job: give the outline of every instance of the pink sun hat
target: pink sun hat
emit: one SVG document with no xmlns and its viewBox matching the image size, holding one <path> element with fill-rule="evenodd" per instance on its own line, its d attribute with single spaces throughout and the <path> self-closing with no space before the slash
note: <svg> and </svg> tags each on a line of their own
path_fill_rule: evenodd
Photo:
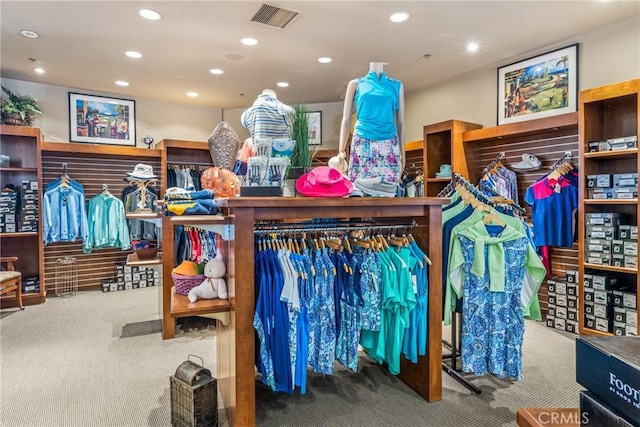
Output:
<svg viewBox="0 0 640 427">
<path fill-rule="evenodd" d="M 353 184 L 343 175 L 339 171 L 327 166 L 320 166 L 313 169 L 308 173 L 301 176 L 296 182 L 296 187 L 297 191 L 305 196 L 312 197 L 344 197 L 349 195 L 353 189 Z"/>
</svg>

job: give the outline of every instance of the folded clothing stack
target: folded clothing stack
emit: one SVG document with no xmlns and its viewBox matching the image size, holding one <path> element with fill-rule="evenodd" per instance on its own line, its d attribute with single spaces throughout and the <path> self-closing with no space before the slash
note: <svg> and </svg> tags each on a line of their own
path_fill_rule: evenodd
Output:
<svg viewBox="0 0 640 427">
<path fill-rule="evenodd" d="M 182 215 L 214 215 L 220 212 L 214 199 L 214 192 L 206 189 L 197 191 L 190 191 L 175 187 L 168 188 L 164 197 L 165 207 L 165 215 L 169 216 Z"/>
</svg>

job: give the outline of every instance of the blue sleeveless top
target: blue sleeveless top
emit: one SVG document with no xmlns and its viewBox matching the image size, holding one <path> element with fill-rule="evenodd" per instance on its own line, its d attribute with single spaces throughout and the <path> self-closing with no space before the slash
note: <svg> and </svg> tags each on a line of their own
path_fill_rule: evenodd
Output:
<svg viewBox="0 0 640 427">
<path fill-rule="evenodd" d="M 357 119 L 354 130 L 356 135 L 373 140 L 384 140 L 396 137 L 397 131 L 395 118 L 398 107 L 398 101 L 401 84 L 399 80 L 388 78 L 384 72 L 378 77 L 376 73 L 371 71 L 364 77 L 359 78 L 355 98 Z"/>
</svg>

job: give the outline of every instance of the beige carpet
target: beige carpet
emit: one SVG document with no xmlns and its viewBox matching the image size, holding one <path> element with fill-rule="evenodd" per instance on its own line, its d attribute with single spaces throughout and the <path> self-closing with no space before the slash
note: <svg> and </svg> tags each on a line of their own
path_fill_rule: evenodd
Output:
<svg viewBox="0 0 640 427">
<path fill-rule="evenodd" d="M 215 372 L 215 331 L 208 320 L 186 322 L 174 340 L 162 340 L 159 332 L 158 287 L 113 293 L 83 292 L 71 298 L 50 298 L 45 305 L 27 307 L 26 311 L 2 310 L 0 324 L 0 424 L 4 427 L 38 426 L 108 427 L 125 426 L 170 426 L 169 377 L 189 353 L 203 357 L 206 366 Z M 525 380 L 521 382 L 502 381 L 490 376 L 472 379 L 484 392 L 475 396 L 444 373 L 443 401 L 427 404 L 400 381 L 363 356 L 358 374 L 350 374 L 339 368 L 333 377 L 310 374 L 307 395 L 276 395 L 258 385 L 256 415 L 260 426 L 448 426 L 488 426 L 515 425 L 516 408 L 528 406 L 556 406 L 577 407 L 579 386 L 575 382 L 574 339 L 534 322 L 527 322 L 524 355 Z"/>
</svg>

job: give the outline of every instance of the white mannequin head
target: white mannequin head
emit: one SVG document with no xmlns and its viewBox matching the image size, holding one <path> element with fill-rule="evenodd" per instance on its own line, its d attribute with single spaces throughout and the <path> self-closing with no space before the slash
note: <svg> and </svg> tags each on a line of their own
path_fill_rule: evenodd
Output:
<svg viewBox="0 0 640 427">
<path fill-rule="evenodd" d="M 384 68 L 385 63 L 381 62 L 370 62 L 370 72 L 375 72 L 379 77 L 382 73 Z"/>
<path fill-rule="evenodd" d="M 262 95 L 269 95 L 275 97 L 276 97 L 276 92 L 274 90 L 270 89 L 265 89 L 262 91 Z"/>
</svg>

